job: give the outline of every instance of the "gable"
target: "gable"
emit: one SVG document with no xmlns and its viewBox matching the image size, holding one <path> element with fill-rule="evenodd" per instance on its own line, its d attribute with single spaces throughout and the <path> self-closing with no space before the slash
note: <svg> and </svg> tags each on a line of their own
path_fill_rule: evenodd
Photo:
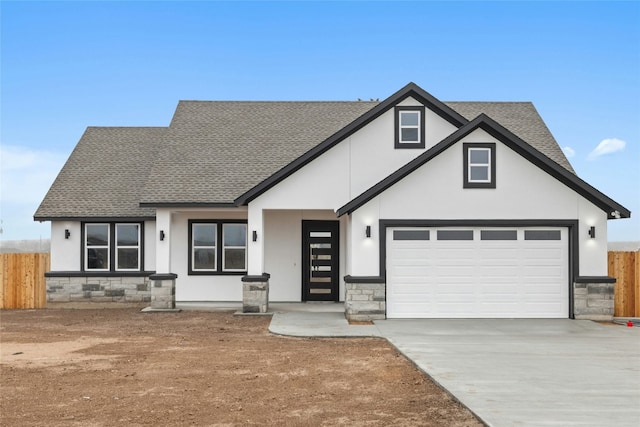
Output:
<svg viewBox="0 0 640 427">
<path fill-rule="evenodd" d="M 558 181 L 594 204 L 607 213 L 609 218 L 615 217 L 614 212 L 618 212 L 621 217 L 630 217 L 630 211 L 591 186 L 571 172 L 563 168 L 551 159 L 522 140 L 486 115 L 482 114 L 409 163 L 376 184 L 337 210 L 338 216 L 351 213 L 419 169 L 424 165 L 439 156 L 466 137 L 477 130 L 481 130 L 506 146 Z"/>
<path fill-rule="evenodd" d="M 444 102 L 470 120 L 482 114 L 489 116 L 496 122 L 526 142 L 570 172 L 575 173 L 569 161 L 531 102 Z"/>
<path fill-rule="evenodd" d="M 246 204 L 332 148 L 337 144 L 371 123 L 400 103 L 410 98 L 423 105 L 440 117 L 454 126 L 458 127 L 467 122 L 465 118 L 449 107 L 413 83 L 410 83 L 370 110 L 304 154 L 285 166 L 276 173 L 270 176 L 259 184 L 240 196 L 235 201 L 236 205 Z"/>
</svg>

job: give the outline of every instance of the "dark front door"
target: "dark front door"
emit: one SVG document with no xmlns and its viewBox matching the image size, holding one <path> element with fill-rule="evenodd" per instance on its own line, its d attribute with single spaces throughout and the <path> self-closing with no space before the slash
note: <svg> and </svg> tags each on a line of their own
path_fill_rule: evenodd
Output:
<svg viewBox="0 0 640 427">
<path fill-rule="evenodd" d="M 339 221 L 314 221 L 306 220 L 302 222 L 303 244 L 303 255 L 302 260 L 303 288 L 302 295 L 303 301 L 339 301 Z"/>
</svg>

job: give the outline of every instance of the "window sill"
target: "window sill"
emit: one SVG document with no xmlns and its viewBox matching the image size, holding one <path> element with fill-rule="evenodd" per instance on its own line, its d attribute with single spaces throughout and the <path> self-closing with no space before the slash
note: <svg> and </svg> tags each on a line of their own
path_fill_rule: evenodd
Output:
<svg viewBox="0 0 640 427">
<path fill-rule="evenodd" d="M 403 143 L 399 142 L 395 144 L 395 149 L 425 149 L 425 144 L 424 142 L 420 143 L 411 143 L 407 142 Z"/>
<path fill-rule="evenodd" d="M 122 271 L 118 272 L 114 271 L 67 271 L 51 271 L 45 273 L 45 277 L 144 277 L 149 276 L 156 273 L 154 271 Z"/>
<path fill-rule="evenodd" d="M 494 189 L 496 188 L 496 184 L 492 182 L 488 183 L 483 183 L 465 182 L 463 186 L 463 188 L 477 189 L 481 188 Z"/>
<path fill-rule="evenodd" d="M 202 271 L 204 272 L 196 271 L 189 271 L 188 274 L 190 276 L 243 276 L 247 274 L 247 271 L 230 271 L 226 272 L 222 271 Z"/>
</svg>

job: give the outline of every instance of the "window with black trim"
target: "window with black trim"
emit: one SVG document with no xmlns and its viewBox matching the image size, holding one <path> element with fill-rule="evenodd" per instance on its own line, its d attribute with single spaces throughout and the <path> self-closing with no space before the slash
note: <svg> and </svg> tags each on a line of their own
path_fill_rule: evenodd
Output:
<svg viewBox="0 0 640 427">
<path fill-rule="evenodd" d="M 463 171 L 464 169 L 463 184 L 463 188 L 496 188 L 496 143 L 465 143 L 463 146 Z"/>
<path fill-rule="evenodd" d="M 243 274 L 247 272 L 247 223 L 243 220 L 189 220 L 189 275 Z"/>
<path fill-rule="evenodd" d="M 425 148 L 425 107 L 415 106 L 409 106 L 403 107 L 399 106 L 395 108 L 395 148 Z"/>
<path fill-rule="evenodd" d="M 142 257 L 143 223 L 83 223 L 83 271 L 102 271 L 106 272 L 119 271 L 142 271 Z"/>
</svg>

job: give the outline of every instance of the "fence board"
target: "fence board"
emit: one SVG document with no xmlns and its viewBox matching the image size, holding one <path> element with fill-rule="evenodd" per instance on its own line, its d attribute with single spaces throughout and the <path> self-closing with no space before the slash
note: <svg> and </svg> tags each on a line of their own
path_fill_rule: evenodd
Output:
<svg viewBox="0 0 640 427">
<path fill-rule="evenodd" d="M 640 317 L 640 252 L 635 252 L 635 275 L 634 279 L 635 287 L 634 285 L 635 293 L 635 308 L 634 317 Z"/>
<path fill-rule="evenodd" d="M 608 252 L 608 275 L 617 279 L 615 286 L 615 301 L 614 316 L 619 317 L 636 317 L 640 316 L 640 252 Z"/>
<path fill-rule="evenodd" d="M 46 283 L 44 275 L 50 268 L 50 255 L 47 253 L 8 253 L 6 254 L 0 254 L 0 308 L 13 309 L 44 308 L 46 305 Z"/>
</svg>

